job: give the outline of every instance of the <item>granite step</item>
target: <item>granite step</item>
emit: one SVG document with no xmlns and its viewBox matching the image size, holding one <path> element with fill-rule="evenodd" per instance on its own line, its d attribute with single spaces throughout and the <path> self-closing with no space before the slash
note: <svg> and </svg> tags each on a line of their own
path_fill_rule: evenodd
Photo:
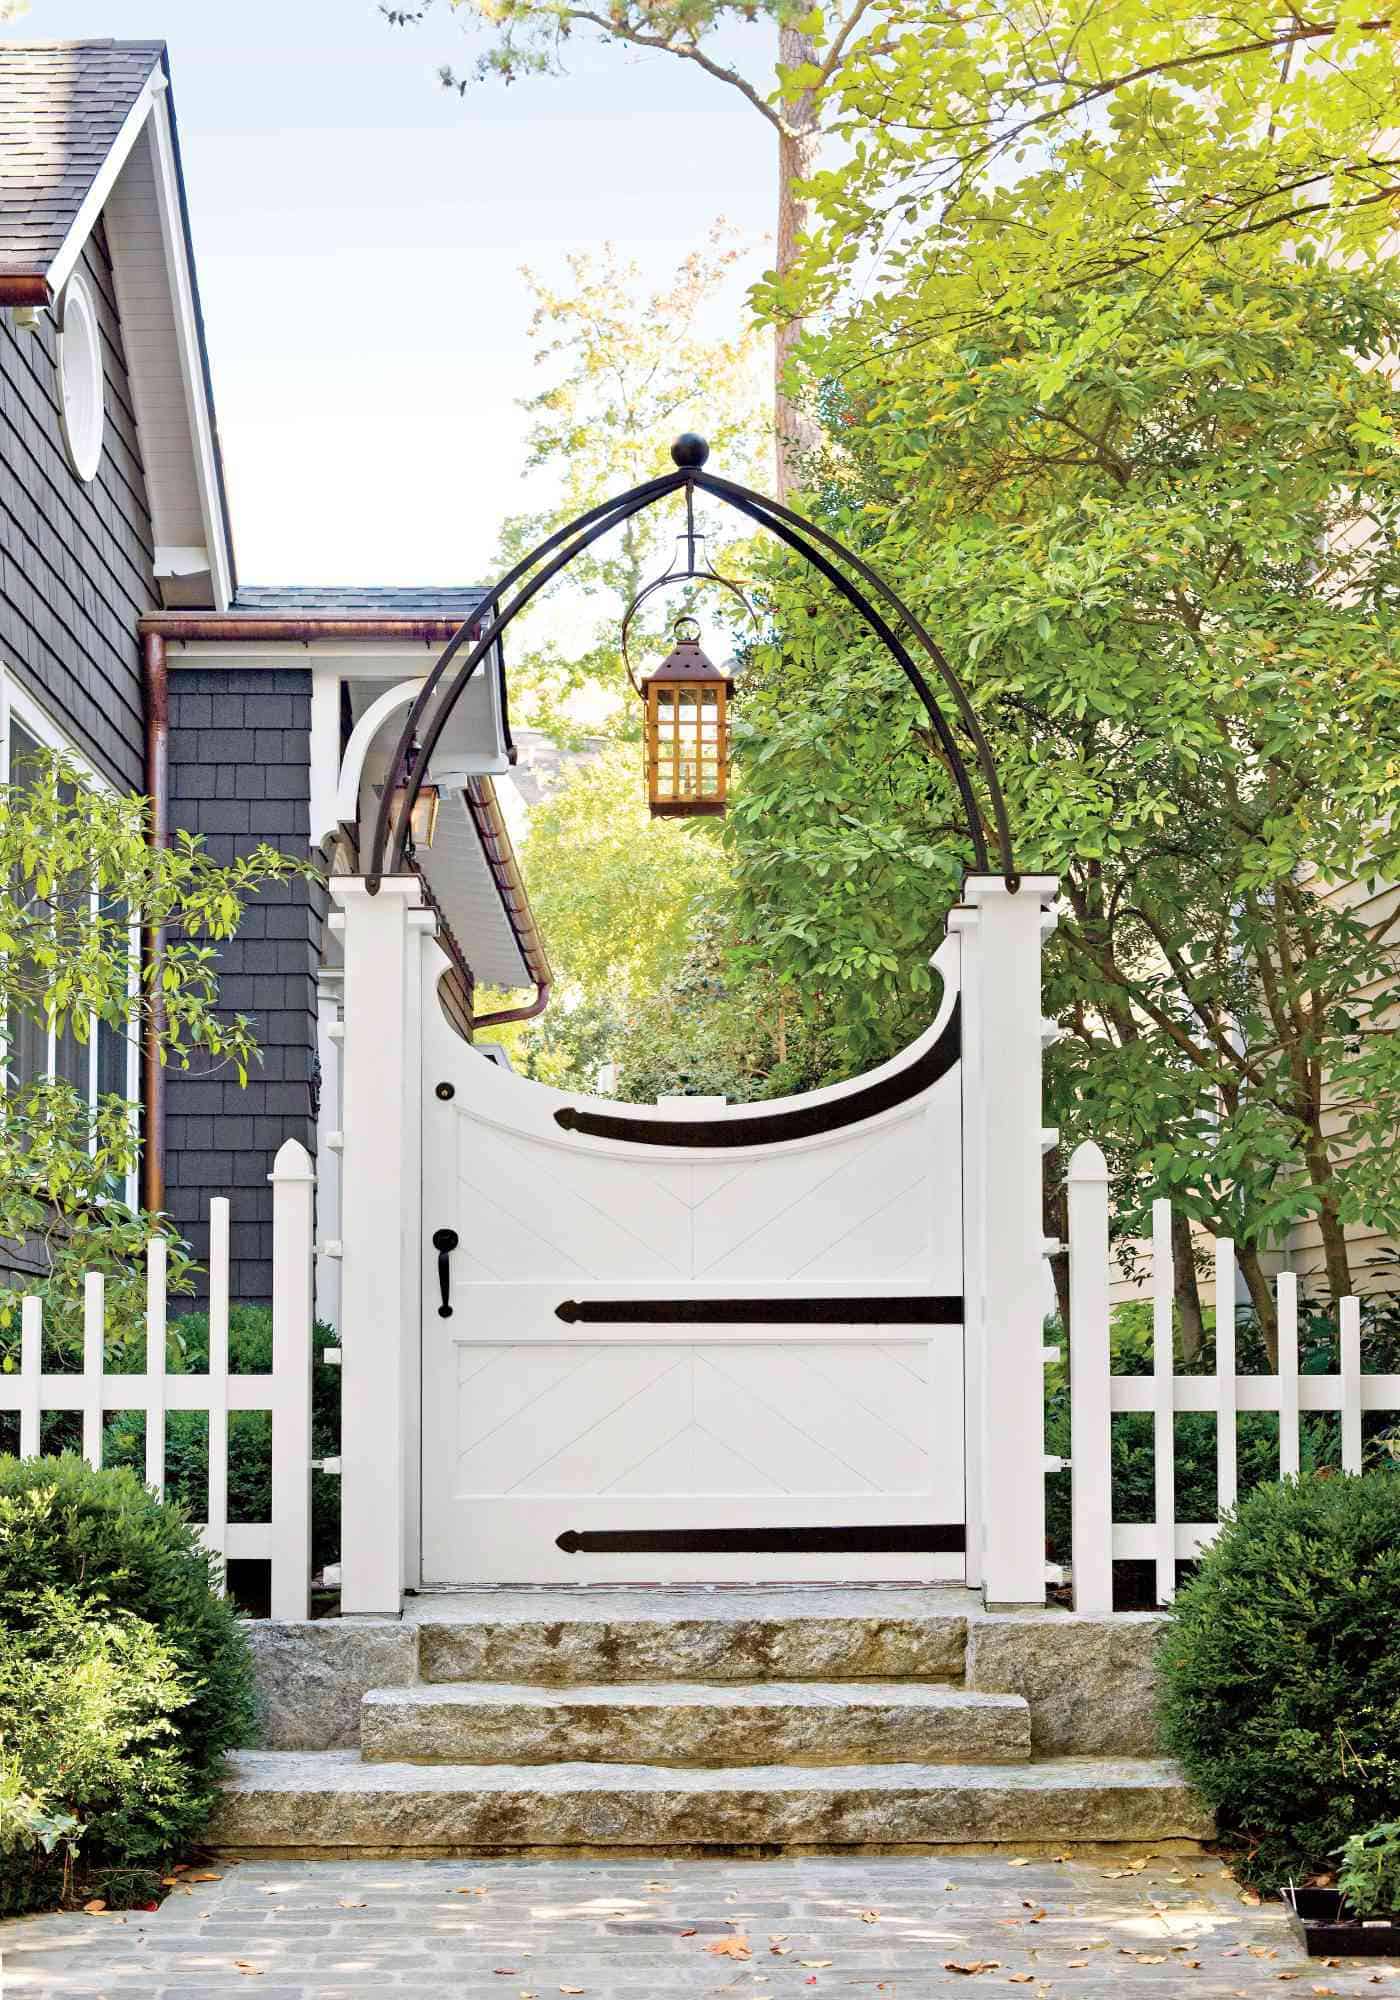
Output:
<svg viewBox="0 0 1400 2000">
<path fill-rule="evenodd" d="M 371 1689 L 363 1699 L 360 1721 L 361 1754 L 369 1761 L 532 1765 L 574 1762 L 690 1766 L 1012 1763 L 1030 1758 L 1030 1710 L 1021 1696 L 978 1693 L 920 1682 L 789 1682 L 702 1684 L 669 1682 L 548 1687 L 521 1684 L 459 1683 Z"/>
<path fill-rule="evenodd" d="M 697 1769 L 578 1762 L 545 1766 L 370 1763 L 352 1752 L 286 1753 L 253 1751 L 232 1757 L 207 1839 L 220 1851 L 268 1856 L 417 1853 L 457 1854 L 535 1850 L 689 1850 L 835 1848 L 1046 1842 L 1134 1842 L 1209 1838 L 1213 1825 L 1174 1765 L 1158 1760 L 1057 1759 L 1018 1765 L 911 1764 Z"/>
<path fill-rule="evenodd" d="M 418 1636 L 420 1676 L 428 1682 L 533 1683 L 550 1686 L 609 1683 L 900 1680 L 959 1682 L 964 1674 L 970 1592 L 949 1589 L 833 1589 L 482 1591 L 416 1599 L 405 1614 Z"/>
</svg>

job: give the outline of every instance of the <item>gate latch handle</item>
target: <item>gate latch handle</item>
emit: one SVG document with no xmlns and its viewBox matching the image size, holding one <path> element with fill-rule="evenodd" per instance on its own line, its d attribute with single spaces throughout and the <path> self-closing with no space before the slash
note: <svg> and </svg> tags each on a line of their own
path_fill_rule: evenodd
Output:
<svg viewBox="0 0 1400 2000">
<path fill-rule="evenodd" d="M 450 1270 L 450 1254 L 458 1247 L 459 1239 L 458 1233 L 450 1228 L 440 1228 L 433 1233 L 432 1242 L 438 1258 L 438 1278 L 441 1296 L 438 1317 L 445 1318 L 452 1316 L 453 1310 L 450 1300 L 451 1281 Z"/>
</svg>

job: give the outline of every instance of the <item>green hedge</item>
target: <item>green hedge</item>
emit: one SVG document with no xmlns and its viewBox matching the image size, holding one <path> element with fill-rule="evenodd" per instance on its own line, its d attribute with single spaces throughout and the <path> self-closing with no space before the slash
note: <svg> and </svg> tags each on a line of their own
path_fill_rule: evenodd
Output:
<svg viewBox="0 0 1400 2000">
<path fill-rule="evenodd" d="M 1243 1846 L 1245 1875 L 1270 1889 L 1335 1865 L 1337 1849 L 1349 1836 L 1400 1816 L 1400 1476 L 1386 1470 L 1358 1477 L 1323 1474 L 1260 1488 L 1241 1503 L 1174 1602 L 1158 1661 L 1163 1743 L 1216 1814 L 1222 1836 Z"/>
<path fill-rule="evenodd" d="M 219 1593 L 217 1566 L 178 1507 L 159 1500 L 126 1468 L 95 1471 L 76 1455 L 36 1459 L 0 1458 L 0 1908 L 51 1903 L 64 1885 L 65 1864 L 75 1852 L 84 1880 L 106 1870 L 148 1896 L 161 1860 L 197 1837 L 207 1820 L 224 1752 L 252 1740 L 256 1713 L 251 1658 L 233 1606 Z"/>
</svg>

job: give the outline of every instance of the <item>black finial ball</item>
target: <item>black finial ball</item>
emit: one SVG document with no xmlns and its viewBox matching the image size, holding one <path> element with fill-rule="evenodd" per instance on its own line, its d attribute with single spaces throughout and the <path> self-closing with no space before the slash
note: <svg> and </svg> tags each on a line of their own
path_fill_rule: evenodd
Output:
<svg viewBox="0 0 1400 2000">
<path fill-rule="evenodd" d="M 704 465 L 709 455 L 709 446 L 704 438 L 694 432 L 685 432 L 676 438 L 671 448 L 671 455 L 676 466 L 682 469 L 698 469 Z"/>
</svg>

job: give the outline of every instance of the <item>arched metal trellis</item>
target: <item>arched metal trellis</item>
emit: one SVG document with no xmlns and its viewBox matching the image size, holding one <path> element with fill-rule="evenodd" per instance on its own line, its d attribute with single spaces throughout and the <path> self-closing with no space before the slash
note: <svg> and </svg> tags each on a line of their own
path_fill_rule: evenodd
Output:
<svg viewBox="0 0 1400 2000">
<path fill-rule="evenodd" d="M 978 872 L 990 873 L 990 855 L 972 776 L 952 726 L 902 637 L 874 601 L 878 598 L 935 670 L 971 743 L 995 831 L 1000 869 L 1009 889 L 1018 887 L 1005 804 L 989 745 L 964 687 L 922 623 L 878 572 L 830 534 L 771 499 L 705 471 L 709 447 L 695 434 L 685 434 L 671 447 L 676 469 L 602 502 L 554 532 L 509 571 L 489 595 L 495 611 L 463 658 L 469 630 L 465 622 L 433 665 L 407 715 L 390 768 L 406 774 L 402 789 L 385 785 L 378 807 L 365 884 L 374 893 L 383 875 L 403 872 L 413 809 L 442 730 L 473 674 L 522 609 L 583 551 L 629 519 L 680 491 L 690 509 L 696 492 L 707 493 L 758 524 L 804 558 L 849 603 L 900 666 L 927 715 L 960 796 Z M 433 703 L 455 661 L 456 668 L 439 702 Z"/>
</svg>

